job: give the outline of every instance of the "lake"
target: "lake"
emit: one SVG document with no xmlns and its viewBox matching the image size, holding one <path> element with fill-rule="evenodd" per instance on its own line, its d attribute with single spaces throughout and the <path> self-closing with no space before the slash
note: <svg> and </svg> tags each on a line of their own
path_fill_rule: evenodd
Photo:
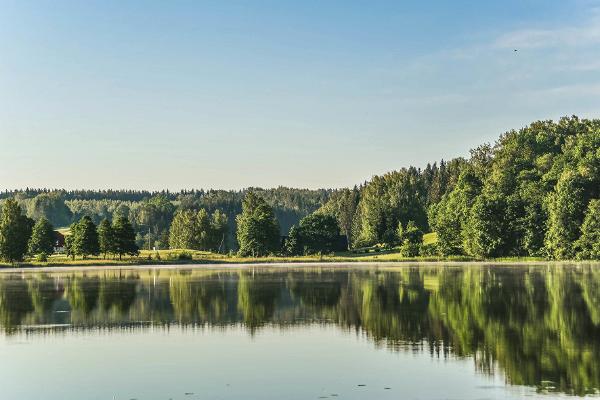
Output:
<svg viewBox="0 0 600 400">
<path fill-rule="evenodd" d="M 483 399 L 550 398 L 577 395 L 597 396 L 600 389 L 600 265 L 453 265 L 380 265 L 355 266 L 147 268 L 46 272 L 0 273 L 0 399 L 322 399 Z"/>
</svg>

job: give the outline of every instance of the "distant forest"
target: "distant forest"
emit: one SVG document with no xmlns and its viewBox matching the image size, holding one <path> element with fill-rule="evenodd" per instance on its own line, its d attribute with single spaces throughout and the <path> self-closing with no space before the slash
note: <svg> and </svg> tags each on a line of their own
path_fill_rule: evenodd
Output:
<svg viewBox="0 0 600 400">
<path fill-rule="evenodd" d="M 149 244 L 158 248 L 168 248 L 169 227 L 177 210 L 205 210 L 211 214 L 218 209 L 228 217 L 228 248 L 236 249 L 236 215 L 241 214 L 244 195 L 251 190 L 272 206 L 284 237 L 304 217 L 315 212 L 335 216 L 341 233 L 346 236 L 352 248 L 379 245 L 396 246 L 409 223 L 424 232 L 437 232 L 437 242 L 420 250 L 421 255 L 467 255 L 477 257 L 529 256 L 555 259 L 600 258 L 600 119 L 583 119 L 573 116 L 555 121 L 537 121 L 522 129 L 506 132 L 493 144 L 484 144 L 470 151 L 469 157 L 431 163 L 423 169 L 410 167 L 387 173 L 351 188 L 310 190 L 281 187 L 273 189 L 250 188 L 241 191 L 205 190 L 162 191 L 158 192 L 123 190 L 73 190 L 27 189 L 1 192 L 0 199 L 15 197 L 29 217 L 35 219 L 45 216 L 55 227 L 65 227 L 87 214 L 97 224 L 104 218 L 113 219 L 116 215 L 128 218 L 136 231 L 138 244 L 143 248 Z"/>
</svg>

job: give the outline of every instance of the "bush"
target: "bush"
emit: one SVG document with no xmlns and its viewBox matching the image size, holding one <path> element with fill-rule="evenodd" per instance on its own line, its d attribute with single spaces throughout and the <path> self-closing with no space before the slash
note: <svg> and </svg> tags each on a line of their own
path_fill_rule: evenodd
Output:
<svg viewBox="0 0 600 400">
<path fill-rule="evenodd" d="M 43 252 L 39 252 L 41 253 L 36 254 L 35 259 L 36 261 L 41 262 L 46 262 L 48 261 L 48 257 L 47 253 Z"/>
<path fill-rule="evenodd" d="M 420 245 L 415 243 L 413 243 L 407 239 L 403 243 L 400 248 L 400 255 L 403 257 L 415 257 L 419 255 L 419 249 Z"/>
<path fill-rule="evenodd" d="M 191 260 L 193 259 L 193 255 L 189 252 L 185 251 L 180 251 L 182 252 L 175 252 L 169 253 L 168 258 L 170 260 L 175 260 L 180 261 Z"/>
</svg>

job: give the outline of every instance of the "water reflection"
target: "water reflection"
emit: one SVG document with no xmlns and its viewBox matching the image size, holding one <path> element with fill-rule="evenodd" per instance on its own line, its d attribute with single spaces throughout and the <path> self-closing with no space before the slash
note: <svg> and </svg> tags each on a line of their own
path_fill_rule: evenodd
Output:
<svg viewBox="0 0 600 400">
<path fill-rule="evenodd" d="M 240 324 L 251 334 L 265 326 L 289 327 L 314 324 L 332 324 L 367 335 L 374 343 L 396 350 L 410 349 L 428 352 L 434 357 L 471 357 L 480 371 L 491 374 L 500 369 L 509 383 L 533 386 L 542 391 L 555 391 L 581 395 L 596 392 L 600 387 L 600 269 L 592 266 L 568 267 L 471 267 L 430 267 L 387 269 L 340 269 L 172 270 L 92 271 L 80 273 L 0 275 L 0 324 L 5 333 L 51 334 L 57 330 L 118 329 L 161 325 L 218 326 Z"/>
</svg>

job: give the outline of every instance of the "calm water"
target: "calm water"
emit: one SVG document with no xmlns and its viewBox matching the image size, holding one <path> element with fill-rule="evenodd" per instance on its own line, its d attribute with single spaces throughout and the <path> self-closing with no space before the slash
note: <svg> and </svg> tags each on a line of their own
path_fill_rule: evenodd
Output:
<svg viewBox="0 0 600 400">
<path fill-rule="evenodd" d="M 549 398 L 573 395 L 597 395 L 600 388 L 600 266 L 548 266 L 491 267 L 487 266 L 433 267 L 306 268 L 97 270 L 82 272 L 0 274 L 0 399 L 466 399 Z"/>
</svg>

